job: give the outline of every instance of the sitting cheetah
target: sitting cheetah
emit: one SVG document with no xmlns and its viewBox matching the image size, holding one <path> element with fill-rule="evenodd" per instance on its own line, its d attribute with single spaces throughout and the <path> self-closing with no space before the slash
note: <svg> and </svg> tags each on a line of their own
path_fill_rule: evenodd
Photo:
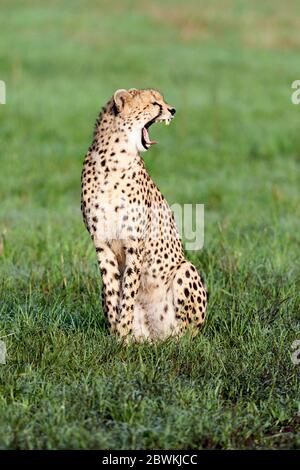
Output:
<svg viewBox="0 0 300 470">
<path fill-rule="evenodd" d="M 146 151 L 156 142 L 149 139 L 149 127 L 156 122 L 163 121 L 168 124 L 174 116 L 175 108 L 169 106 L 159 92 L 152 90 L 121 89 L 116 91 L 97 118 L 93 141 L 86 156 L 82 173 L 82 210 L 84 221 L 95 246 L 103 283 L 103 307 L 110 330 L 117 333 L 121 337 L 131 337 L 136 340 L 149 340 L 162 339 L 172 336 L 179 336 L 190 326 L 192 332 L 196 333 L 204 321 L 207 299 L 207 294 L 201 277 L 194 266 L 186 260 L 172 212 L 163 196 L 150 177 L 139 152 Z"/>
</svg>

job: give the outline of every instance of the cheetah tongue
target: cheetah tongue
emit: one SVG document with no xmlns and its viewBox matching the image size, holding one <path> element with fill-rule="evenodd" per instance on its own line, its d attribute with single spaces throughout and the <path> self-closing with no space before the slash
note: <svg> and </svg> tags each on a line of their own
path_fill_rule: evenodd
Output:
<svg viewBox="0 0 300 470">
<path fill-rule="evenodd" d="M 143 137 L 146 144 L 150 146 L 150 145 L 157 144 L 158 142 L 154 140 L 152 141 L 150 140 L 148 131 L 145 126 L 144 128 L 143 126 Z"/>
</svg>

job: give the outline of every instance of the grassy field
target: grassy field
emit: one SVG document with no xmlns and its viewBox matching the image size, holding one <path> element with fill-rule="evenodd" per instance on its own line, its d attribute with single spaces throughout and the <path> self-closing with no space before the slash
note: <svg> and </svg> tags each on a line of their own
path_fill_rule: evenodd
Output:
<svg viewBox="0 0 300 470">
<path fill-rule="evenodd" d="M 299 367 L 291 362 L 291 343 L 299 337 L 300 238 L 299 231 L 300 145 L 299 122 L 300 106 L 291 104 L 291 83 L 299 78 L 300 8 L 299 1 L 207 1 L 50 2 L 2 0 L 0 10 L 0 78 L 7 83 L 7 104 L 0 107 L 0 338 L 7 344 L 7 363 L 0 366 L 0 447 L 12 449 L 48 448 L 129 449 L 300 448 Z M 80 215 L 80 171 L 99 109 L 118 87 L 158 88 L 177 109 L 176 118 L 170 127 L 154 126 L 150 135 L 161 142 L 145 156 L 149 172 L 170 203 L 205 203 L 205 249 L 186 254 L 204 274 L 211 295 L 205 328 L 196 340 L 167 341 L 163 343 L 123 346 L 105 330 L 100 298 L 101 288 L 95 254 Z"/>
</svg>

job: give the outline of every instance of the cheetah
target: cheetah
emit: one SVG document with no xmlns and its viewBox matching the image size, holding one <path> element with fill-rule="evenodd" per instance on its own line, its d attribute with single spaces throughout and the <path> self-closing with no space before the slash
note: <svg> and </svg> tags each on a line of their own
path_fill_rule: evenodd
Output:
<svg viewBox="0 0 300 470">
<path fill-rule="evenodd" d="M 96 123 L 92 144 L 89 148 L 83 164 L 81 206 L 84 222 L 93 241 L 102 278 L 102 296 L 103 308 L 110 331 L 122 338 L 137 341 L 165 339 L 171 336 L 180 337 L 188 328 L 194 335 L 204 323 L 207 301 L 207 294 L 202 278 L 194 266 L 185 259 L 183 248 L 171 209 L 160 191 L 152 180 L 147 171 L 140 153 L 146 151 L 157 142 L 149 138 L 149 127 L 156 122 L 170 123 L 176 112 L 175 108 L 169 106 L 158 91 L 151 89 L 120 89 L 115 92 L 113 96 L 102 109 Z"/>
</svg>

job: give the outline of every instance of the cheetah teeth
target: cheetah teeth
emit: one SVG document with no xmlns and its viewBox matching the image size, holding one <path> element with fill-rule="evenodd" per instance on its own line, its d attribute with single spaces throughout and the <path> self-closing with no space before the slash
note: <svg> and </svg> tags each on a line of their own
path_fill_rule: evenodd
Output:
<svg viewBox="0 0 300 470">
<path fill-rule="evenodd" d="M 169 118 L 166 118 L 162 119 L 158 119 L 157 122 L 163 122 L 166 124 L 164 125 L 169 125 L 171 121 L 171 119 Z"/>
</svg>

